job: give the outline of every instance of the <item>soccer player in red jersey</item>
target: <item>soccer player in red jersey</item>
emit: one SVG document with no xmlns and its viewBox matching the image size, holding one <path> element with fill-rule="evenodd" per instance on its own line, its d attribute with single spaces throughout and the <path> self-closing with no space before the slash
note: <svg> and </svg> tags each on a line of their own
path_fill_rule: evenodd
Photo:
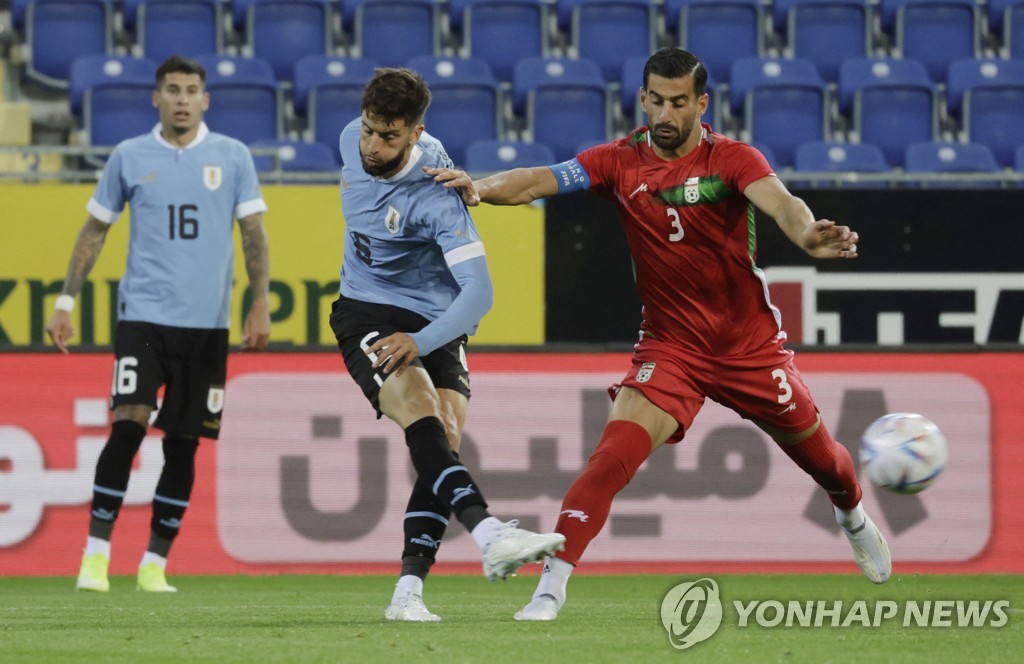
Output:
<svg viewBox="0 0 1024 664">
<path fill-rule="evenodd" d="M 648 126 L 635 129 L 628 137 L 589 149 L 566 162 L 552 166 L 510 170 L 475 182 L 458 170 L 428 170 L 443 186 L 459 188 L 466 203 L 519 204 L 563 193 L 587 189 L 614 202 L 628 240 L 643 308 L 643 320 L 630 371 L 610 390 L 614 403 L 600 442 L 585 468 L 566 494 L 555 531 L 567 536 L 565 551 L 548 560 L 532 601 L 514 616 L 520 620 L 554 620 L 564 602 L 568 578 L 585 549 L 605 524 L 613 500 L 655 448 L 681 440 L 707 397 L 727 406 L 768 433 L 788 456 L 826 490 L 863 573 L 876 584 L 886 581 L 891 572 L 891 557 L 885 539 L 861 507 L 861 491 L 850 454 L 828 432 L 785 343 L 778 310 L 769 302 L 766 280 L 756 265 L 754 207 L 772 216 L 791 241 L 815 258 L 856 258 L 858 234 L 829 220 L 816 220 L 807 205 L 784 187 L 757 149 L 717 133 L 699 120 L 707 107 L 706 68 L 692 53 L 669 47 L 649 57 L 639 98 L 648 116 Z"/>
</svg>

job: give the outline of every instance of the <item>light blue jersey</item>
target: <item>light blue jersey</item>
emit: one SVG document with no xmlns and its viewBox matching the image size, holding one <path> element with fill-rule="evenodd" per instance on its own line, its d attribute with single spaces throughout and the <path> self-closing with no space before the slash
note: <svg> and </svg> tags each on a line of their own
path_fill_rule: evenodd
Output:
<svg viewBox="0 0 1024 664">
<path fill-rule="evenodd" d="M 340 199 L 347 229 L 341 277 L 341 295 L 352 299 L 401 307 L 416 312 L 434 323 L 413 336 L 424 355 L 464 334 L 473 334 L 492 301 L 491 282 L 486 270 L 484 247 L 472 218 L 457 192 L 446 189 L 422 171 L 423 167 L 449 167 L 453 166 L 439 141 L 424 132 L 410 153 L 406 167 L 389 179 L 374 178 L 363 170 L 359 148 L 362 118 L 349 123 L 341 134 L 339 143 L 343 163 Z"/>
<path fill-rule="evenodd" d="M 228 328 L 233 270 L 234 243 L 233 238 L 234 221 L 268 209 L 261 196 L 253 160 L 244 143 L 210 131 L 203 122 L 194 141 L 182 149 L 171 144 L 160 135 L 160 124 L 149 134 L 122 141 L 111 154 L 87 210 L 94 218 L 109 224 L 116 222 L 126 203 L 131 207 L 130 236 L 126 271 L 120 283 L 118 310 L 119 319 L 180 327 L 209 329 Z"/>
</svg>

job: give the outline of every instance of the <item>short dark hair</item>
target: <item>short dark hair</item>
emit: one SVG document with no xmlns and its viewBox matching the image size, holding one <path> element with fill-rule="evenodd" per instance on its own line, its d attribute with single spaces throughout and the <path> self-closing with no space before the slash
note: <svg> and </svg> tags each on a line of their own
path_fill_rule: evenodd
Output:
<svg viewBox="0 0 1024 664">
<path fill-rule="evenodd" d="M 378 118 L 390 123 L 401 118 L 409 126 L 420 124 L 431 101 L 431 94 L 426 84 L 420 75 L 406 68 L 378 68 L 366 86 L 362 97 L 361 110 L 371 117 Z"/>
<path fill-rule="evenodd" d="M 663 78 L 680 78 L 692 75 L 694 80 L 694 90 L 698 97 L 705 94 L 708 73 L 703 63 L 693 53 L 674 47 L 661 49 L 650 56 L 646 63 L 643 74 L 643 89 L 647 89 L 650 74 L 653 74 Z"/>
<path fill-rule="evenodd" d="M 198 75 L 202 83 L 205 85 L 206 79 L 206 70 L 201 64 L 194 60 L 181 56 L 176 55 L 170 57 L 161 64 L 156 72 L 156 83 L 158 87 L 167 74 L 173 73 L 194 74 Z"/>
</svg>

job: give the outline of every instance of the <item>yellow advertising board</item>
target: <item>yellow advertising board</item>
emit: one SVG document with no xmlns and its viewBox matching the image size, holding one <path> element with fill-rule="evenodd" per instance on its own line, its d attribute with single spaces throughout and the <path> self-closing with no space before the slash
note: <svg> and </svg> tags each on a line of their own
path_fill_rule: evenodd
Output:
<svg viewBox="0 0 1024 664">
<path fill-rule="evenodd" d="M 337 297 L 344 231 L 337 186 L 263 186 L 263 193 L 270 209 L 264 219 L 270 239 L 273 342 L 305 346 L 334 346 L 334 338 L 328 323 L 330 303 Z M 0 347 L 46 344 L 44 328 L 62 284 L 77 234 L 86 217 L 85 207 L 94 185 L 43 185 L 1 187 L 4 215 L 0 222 Z M 495 306 L 483 321 L 472 343 L 495 345 L 531 345 L 544 343 L 544 253 L 543 211 L 530 206 L 504 207 L 482 206 L 471 210 L 484 240 L 495 289 Z M 73 318 L 79 334 L 73 344 L 108 345 L 116 318 L 117 285 L 125 266 L 129 228 L 127 211 L 109 232 L 104 248 L 77 303 Z M 232 303 L 231 342 L 238 344 L 247 282 L 239 239 L 236 231 L 235 294 Z"/>
</svg>

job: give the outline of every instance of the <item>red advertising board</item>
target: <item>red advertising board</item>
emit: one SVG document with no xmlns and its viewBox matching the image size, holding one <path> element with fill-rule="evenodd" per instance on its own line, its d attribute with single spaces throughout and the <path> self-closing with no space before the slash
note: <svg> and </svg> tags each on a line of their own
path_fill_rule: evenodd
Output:
<svg viewBox="0 0 1024 664">
<path fill-rule="evenodd" d="M 232 355 L 222 437 L 200 444 L 195 491 L 171 559 L 171 573 L 394 572 L 402 550 L 400 525 L 412 477 L 401 431 L 389 420 L 378 421 L 334 353 Z M 1024 353 L 802 353 L 797 361 L 829 428 L 856 456 L 859 434 L 868 423 L 885 412 L 919 411 L 939 423 L 950 443 L 950 461 L 940 481 L 918 496 L 898 496 L 865 486 L 865 505 L 891 541 L 895 573 L 1024 572 L 1024 503 L 1014 485 L 1024 471 L 1024 452 L 1016 439 L 1024 428 Z M 759 430 L 726 409 L 708 401 L 682 444 L 660 448 L 617 499 L 608 525 L 587 551 L 581 572 L 854 572 L 848 547 L 831 518 L 828 500 Z M 95 461 L 109 432 L 110 355 L 0 354 L 0 575 L 71 575 L 76 572 L 85 538 Z M 626 371 L 628 354 L 471 354 L 474 392 L 462 455 L 496 514 L 543 530 L 553 527 L 562 496 L 598 439 L 609 409 L 605 388 Z M 158 430 L 151 430 L 140 454 L 113 541 L 112 573 L 133 573 L 148 539 L 149 505 L 162 462 Z M 438 571 L 478 572 L 478 551 L 460 527 L 454 524 L 441 551 Z"/>
</svg>

